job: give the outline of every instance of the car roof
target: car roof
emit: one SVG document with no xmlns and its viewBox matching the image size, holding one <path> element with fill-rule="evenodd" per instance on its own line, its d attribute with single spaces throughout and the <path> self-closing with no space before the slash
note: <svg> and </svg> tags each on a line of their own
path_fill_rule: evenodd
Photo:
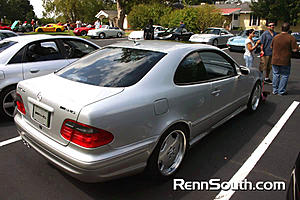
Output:
<svg viewBox="0 0 300 200">
<path fill-rule="evenodd" d="M 176 42 L 169 41 L 151 40 L 143 40 L 138 42 L 130 41 L 121 42 L 114 44 L 108 46 L 116 47 L 131 48 L 146 50 L 155 51 L 169 53 L 173 51 L 191 51 L 199 49 L 215 49 L 219 50 L 219 48 L 210 45 L 202 44 L 195 44 Z"/>
<path fill-rule="evenodd" d="M 13 31 L 7 30 L 0 30 L 0 32 L 5 33 L 15 33 Z M 17 35 L 17 34 L 16 33 L 16 35 Z"/>
<path fill-rule="evenodd" d="M 28 43 L 39 40 L 48 39 L 52 39 L 67 38 L 71 38 L 82 39 L 74 36 L 58 35 L 39 34 L 33 34 L 31 35 L 22 35 L 17 37 L 7 38 L 6 40 L 14 41 L 20 43 Z"/>
</svg>

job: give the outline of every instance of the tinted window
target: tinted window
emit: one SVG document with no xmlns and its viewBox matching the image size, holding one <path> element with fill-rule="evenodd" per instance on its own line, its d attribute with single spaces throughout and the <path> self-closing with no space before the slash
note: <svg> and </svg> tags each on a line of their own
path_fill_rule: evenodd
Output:
<svg viewBox="0 0 300 200">
<path fill-rule="evenodd" d="M 6 49 L 12 46 L 18 42 L 8 41 L 3 41 L 1 42 L 0 43 L 0 53 Z"/>
<path fill-rule="evenodd" d="M 164 53 L 142 50 L 126 48 L 115 48 L 107 47 L 79 60 L 65 68 L 62 69 L 56 74 L 67 79 L 88 84 L 93 85 L 108 87 L 125 87 L 130 86 L 136 83 L 146 75 L 157 62 L 165 55 Z"/>
<path fill-rule="evenodd" d="M 41 42 L 36 42 L 28 45 L 27 52 L 26 50 L 25 62 L 32 62 L 47 61 L 52 60 L 63 59 L 63 57 L 56 44 L 54 41 L 43 41 Z"/>
<path fill-rule="evenodd" d="M 23 59 L 24 51 L 25 48 L 22 48 L 18 53 L 14 55 L 12 59 L 10 60 L 8 64 L 11 64 L 22 63 Z"/>
<path fill-rule="evenodd" d="M 208 79 L 212 79 L 226 77 L 230 76 L 235 75 L 235 70 L 233 66 L 234 66 L 225 55 L 222 55 L 218 53 L 214 52 L 200 52 L 200 54 L 201 58 L 206 70 Z"/>
<path fill-rule="evenodd" d="M 206 80 L 206 71 L 205 67 L 204 67 L 198 52 L 194 52 L 183 59 L 183 60 L 178 67 L 175 73 L 174 80 L 175 83 L 178 84 L 191 84 Z"/>
<path fill-rule="evenodd" d="M 67 54 L 67 58 L 71 59 L 72 58 L 80 58 L 98 49 L 97 47 L 93 46 L 92 45 L 82 41 L 74 40 L 63 40 L 63 44 L 66 50 Z"/>
<path fill-rule="evenodd" d="M 220 30 L 218 29 L 205 29 L 207 30 L 203 31 L 203 34 L 214 34 L 219 35 L 220 34 Z"/>
</svg>

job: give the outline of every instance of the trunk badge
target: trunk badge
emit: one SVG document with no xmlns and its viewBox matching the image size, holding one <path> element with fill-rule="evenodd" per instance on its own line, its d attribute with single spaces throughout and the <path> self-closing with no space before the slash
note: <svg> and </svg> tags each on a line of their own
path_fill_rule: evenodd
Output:
<svg viewBox="0 0 300 200">
<path fill-rule="evenodd" d="M 42 100 L 42 97 L 41 92 L 39 92 L 36 97 L 37 97 L 37 100 L 40 101 Z"/>
</svg>

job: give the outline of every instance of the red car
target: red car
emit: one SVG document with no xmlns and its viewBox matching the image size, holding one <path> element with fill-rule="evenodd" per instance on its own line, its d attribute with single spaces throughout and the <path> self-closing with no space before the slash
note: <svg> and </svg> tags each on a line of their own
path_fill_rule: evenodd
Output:
<svg viewBox="0 0 300 200">
<path fill-rule="evenodd" d="M 80 35 L 82 36 L 86 36 L 89 30 L 95 29 L 95 26 L 93 25 L 91 25 L 89 26 L 77 28 L 75 28 L 73 32 L 74 32 L 75 35 L 80 36 Z"/>
<path fill-rule="evenodd" d="M 1 25 L 0 23 L 0 30 L 10 30 L 11 32 L 11 28 L 9 26 Z"/>
</svg>

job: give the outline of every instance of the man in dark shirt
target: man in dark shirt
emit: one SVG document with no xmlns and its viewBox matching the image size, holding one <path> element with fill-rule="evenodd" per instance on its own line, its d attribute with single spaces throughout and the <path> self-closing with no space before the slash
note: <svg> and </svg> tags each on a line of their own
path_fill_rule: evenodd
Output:
<svg viewBox="0 0 300 200">
<path fill-rule="evenodd" d="M 147 40 L 153 40 L 154 38 L 154 33 L 153 20 L 151 19 L 149 19 L 149 23 L 147 24 L 143 30 L 144 30 L 144 39 Z"/>
<path fill-rule="evenodd" d="M 273 49 L 272 54 L 273 79 L 273 84 L 272 82 L 273 90 L 273 94 L 285 95 L 287 94 L 286 89 L 287 84 L 290 72 L 291 64 L 291 56 L 292 52 L 297 52 L 298 48 L 298 46 L 295 37 L 291 36 L 288 32 L 291 26 L 287 23 L 283 23 L 282 28 L 282 32 L 274 37 L 274 38 L 271 44 L 271 48 Z"/>
<path fill-rule="evenodd" d="M 262 72 L 265 71 L 266 75 L 264 81 L 267 83 L 271 84 L 272 82 L 269 77 L 270 73 L 272 68 L 271 69 L 272 50 L 270 46 L 273 38 L 276 34 L 274 31 L 274 27 L 275 27 L 274 23 L 269 23 L 268 26 L 268 30 L 267 30 L 262 34 L 260 39 L 261 47 L 261 51 L 260 56 L 261 54 L 259 70 Z"/>
</svg>

